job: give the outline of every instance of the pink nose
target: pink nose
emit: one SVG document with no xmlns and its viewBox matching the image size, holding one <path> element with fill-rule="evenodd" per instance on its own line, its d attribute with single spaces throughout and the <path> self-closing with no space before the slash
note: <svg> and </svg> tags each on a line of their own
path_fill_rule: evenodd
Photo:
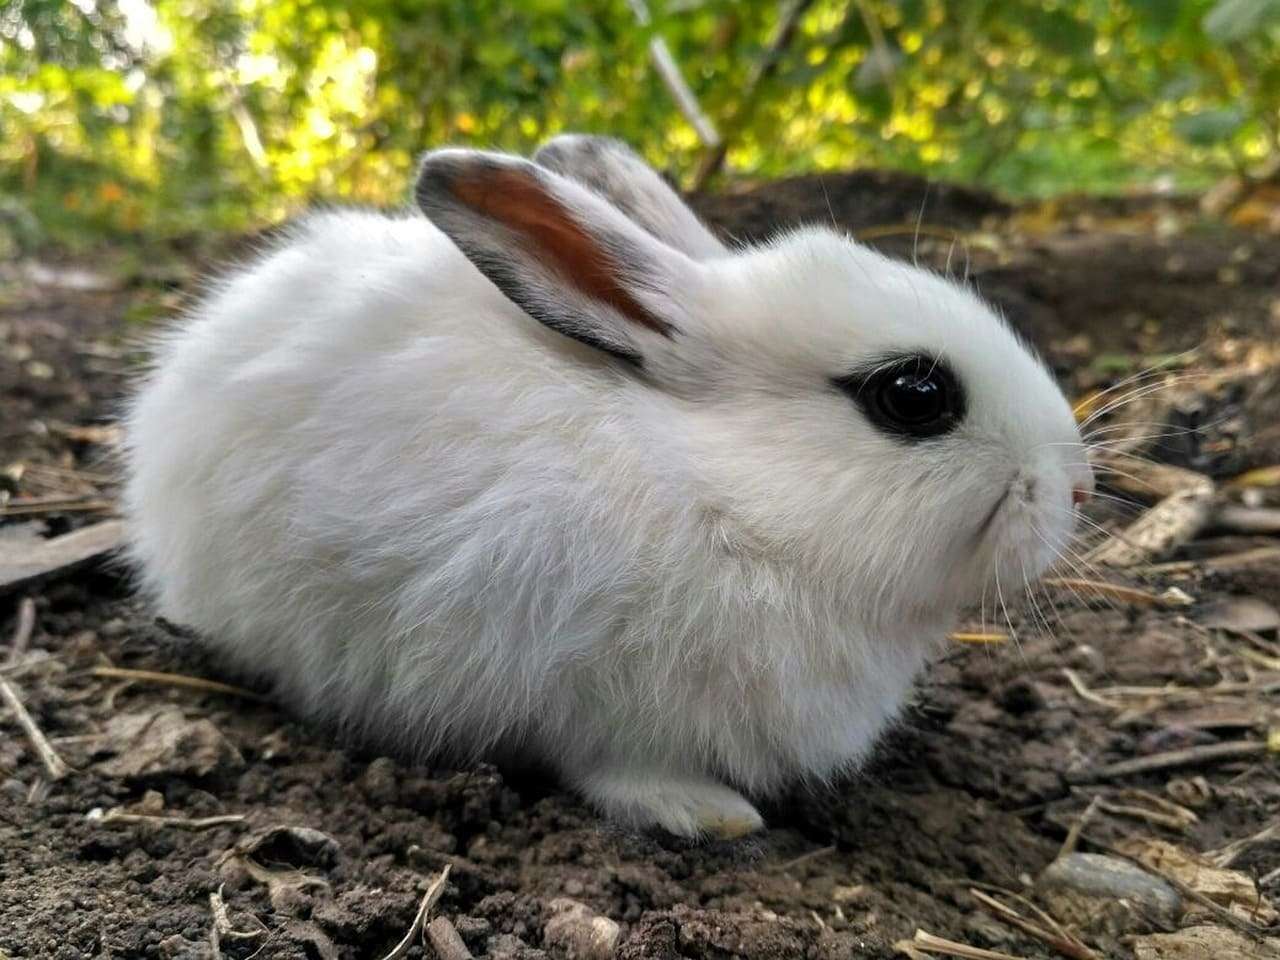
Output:
<svg viewBox="0 0 1280 960">
<path fill-rule="evenodd" d="M 1072 501 L 1075 506 L 1080 506 L 1087 502 L 1090 498 L 1090 493 L 1085 487 L 1075 487 L 1072 491 Z"/>
</svg>

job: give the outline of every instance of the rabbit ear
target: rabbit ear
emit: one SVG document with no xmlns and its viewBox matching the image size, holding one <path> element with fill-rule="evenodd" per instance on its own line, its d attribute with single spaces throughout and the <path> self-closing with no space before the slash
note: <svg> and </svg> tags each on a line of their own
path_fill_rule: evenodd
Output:
<svg viewBox="0 0 1280 960">
<path fill-rule="evenodd" d="M 682 308 L 697 266 L 682 254 L 658 242 L 588 190 L 533 163 L 503 154 L 447 149 L 429 153 L 422 162 L 416 186 L 416 200 L 423 211 L 506 297 L 544 325 L 634 364 L 643 364 L 646 351 L 677 335 L 686 316 Z"/>
<path fill-rule="evenodd" d="M 562 175 L 578 181 L 608 200 L 622 213 L 659 240 L 697 260 L 726 256 L 730 251 L 698 218 L 661 176 L 623 142 L 607 137 L 578 134 L 563 134 L 548 141 L 533 155 L 534 162 Z"/>
</svg>

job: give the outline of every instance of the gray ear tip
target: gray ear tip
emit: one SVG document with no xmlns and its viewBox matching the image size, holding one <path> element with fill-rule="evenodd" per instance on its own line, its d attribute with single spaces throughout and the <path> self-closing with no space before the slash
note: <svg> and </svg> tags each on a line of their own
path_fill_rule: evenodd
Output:
<svg viewBox="0 0 1280 960">
<path fill-rule="evenodd" d="M 419 203 L 425 205 L 434 197 L 442 197 L 451 192 L 451 185 L 461 171 L 462 164 L 461 151 L 449 148 L 427 151 L 419 160 L 414 189 L 414 194 Z"/>
<path fill-rule="evenodd" d="M 436 208 L 453 197 L 458 180 L 467 175 L 478 176 L 484 173 L 491 174 L 503 169 L 536 174 L 537 166 L 521 158 L 488 152 L 459 148 L 441 148 L 426 152 L 420 159 L 414 189 L 415 200 L 424 208 Z"/>
<path fill-rule="evenodd" d="M 634 150 L 622 140 L 610 136 L 578 133 L 564 133 L 556 136 L 542 145 L 533 155 L 534 162 L 552 169 L 571 158 L 591 158 L 607 153 L 619 153 L 629 156 L 635 156 Z"/>
</svg>

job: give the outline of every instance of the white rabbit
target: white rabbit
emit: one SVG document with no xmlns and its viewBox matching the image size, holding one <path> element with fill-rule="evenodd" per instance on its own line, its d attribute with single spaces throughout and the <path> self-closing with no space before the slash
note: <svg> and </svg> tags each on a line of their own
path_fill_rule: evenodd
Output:
<svg viewBox="0 0 1280 960">
<path fill-rule="evenodd" d="M 269 679 L 296 708 L 415 755 L 518 756 L 550 764 L 606 813 L 632 827 L 660 826 L 676 834 L 737 836 L 762 825 L 749 800 L 796 778 L 826 780 L 856 764 L 903 702 L 915 674 L 952 624 L 958 607 L 998 582 L 1006 592 L 1044 570 L 1073 530 L 1073 503 L 1093 486 L 1070 409 L 1049 374 L 994 313 L 962 286 L 874 253 L 826 229 L 803 229 L 736 253 L 690 245 L 687 227 L 633 208 L 644 229 L 581 184 L 514 156 L 449 149 L 425 157 L 415 193 L 425 217 L 337 211 L 308 218 L 276 250 L 227 280 L 160 343 L 151 375 L 129 409 L 127 512 L 144 581 L 165 616 L 196 628 L 234 667 Z"/>
</svg>

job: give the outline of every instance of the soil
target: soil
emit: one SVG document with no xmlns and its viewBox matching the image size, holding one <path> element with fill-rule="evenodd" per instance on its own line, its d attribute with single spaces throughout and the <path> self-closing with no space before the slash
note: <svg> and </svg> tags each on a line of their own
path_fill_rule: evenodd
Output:
<svg viewBox="0 0 1280 960">
<path fill-rule="evenodd" d="M 1096 852 L 1165 840 L 1194 856 L 1259 833 L 1280 817 L 1280 772 L 1270 752 L 1142 772 L 1107 775 L 1104 766 L 1185 747 L 1266 740 L 1280 725 L 1275 608 L 1280 607 L 1280 558 L 1239 566 L 1194 565 L 1105 578 L 1157 594 L 1176 586 L 1190 605 L 1145 605 L 1047 588 L 973 622 L 974 631 L 1017 631 L 1010 642 L 959 643 L 926 673 L 905 716 L 858 776 L 824 790 L 798 790 L 765 806 L 768 831 L 740 842 L 695 844 L 614 830 L 552 781 L 490 768 L 438 769 L 371 754 L 283 713 L 260 694 L 109 675 L 111 667 L 227 682 L 179 628 L 156 622 L 112 564 L 81 568 L 0 597 L 0 641 L 17 631 L 22 599 L 35 601 L 30 648 L 0 663 L 36 723 L 75 771 L 53 781 L 10 715 L 0 712 L 0 958 L 382 958 L 409 932 L 425 890 L 447 864 L 452 872 L 433 914 L 448 919 L 474 957 L 592 957 L 552 920 L 566 897 L 619 924 L 618 958 L 892 958 L 919 931 L 1020 959 L 1060 957 L 1057 948 L 984 910 L 971 889 L 986 890 L 1032 918 L 1016 894 L 1041 905 L 1104 957 L 1160 957 L 1134 938 L 1193 924 L 1242 928 L 1250 949 L 1277 949 L 1255 938 L 1280 895 L 1280 839 L 1261 837 L 1230 864 L 1260 890 L 1252 907 L 1197 907 L 1172 920 L 1132 910 L 1104 924 L 1069 919 L 1036 879 L 1056 857 L 1071 826 L 1085 822 L 1078 849 Z M 1043 353 L 1076 398 L 1178 352 L 1161 421 L 1186 428 L 1148 453 L 1220 480 L 1280 462 L 1280 393 L 1274 347 L 1280 336 L 1280 239 L 1200 221 L 1190 204 L 1161 200 L 1014 210 L 986 196 L 884 175 L 859 174 L 765 185 L 697 202 L 720 228 L 745 240 L 794 222 L 834 221 L 899 256 L 968 276 Z M 95 261 L 11 265 L 0 303 L 0 495 L 0 554 L 105 517 L 111 500 L 110 421 L 136 367 L 135 335 L 179 304 L 208 264 L 176 256 L 137 267 L 108 254 Z M 1276 537 L 1212 530 L 1161 559 L 1198 561 L 1280 543 Z M 1149 505 L 1117 493 L 1124 502 L 1102 499 L 1092 518 L 1109 531 Z M 55 496 L 73 503 L 14 512 L 13 504 Z M 415 937 L 401 957 L 444 957 Z M 1250 501 L 1276 504 L 1276 489 L 1260 485 Z M 1195 816 L 1170 821 L 1167 804 Z"/>
</svg>

